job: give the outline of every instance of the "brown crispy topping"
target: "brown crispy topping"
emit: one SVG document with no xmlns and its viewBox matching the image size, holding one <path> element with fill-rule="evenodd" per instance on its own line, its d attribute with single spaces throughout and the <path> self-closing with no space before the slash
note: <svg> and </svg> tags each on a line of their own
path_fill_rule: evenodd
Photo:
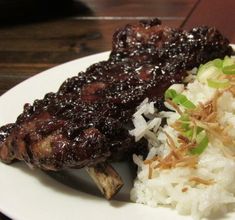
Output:
<svg viewBox="0 0 235 220">
<path fill-rule="evenodd" d="M 187 186 L 186 188 L 185 186 L 183 189 L 182 187 L 182 192 L 187 192 L 188 190 Z"/>
<path fill-rule="evenodd" d="M 166 135 L 168 139 L 167 142 L 171 150 L 169 154 L 166 157 L 162 158 L 158 157 L 158 163 L 152 168 L 155 169 L 170 169 L 176 167 L 186 167 L 195 168 L 197 163 L 198 158 L 197 156 L 188 154 L 188 150 L 195 146 L 195 143 L 183 143 L 178 147 L 176 147 L 174 142 L 171 136 L 165 132 Z"/>
<path fill-rule="evenodd" d="M 208 179 L 210 180 L 203 179 L 199 177 L 195 177 L 197 176 L 191 178 L 188 180 L 197 184 L 210 185 L 214 184 L 216 182 L 212 179 Z"/>
<path fill-rule="evenodd" d="M 152 174 L 154 169 L 169 169 L 179 167 L 188 167 L 194 169 L 197 167 L 198 159 L 198 155 L 193 155 L 188 152 L 192 149 L 196 147 L 196 142 L 197 128 L 201 128 L 205 130 L 210 138 L 212 136 L 217 138 L 226 146 L 230 145 L 235 143 L 235 141 L 228 135 L 229 127 L 225 127 L 220 124 L 217 117 L 217 102 L 219 98 L 222 94 L 222 92 L 217 91 L 212 99 L 206 103 L 199 103 L 197 107 L 193 109 L 187 109 L 186 112 L 189 118 L 189 126 L 192 131 L 192 138 L 189 138 L 184 135 L 185 130 L 182 126 L 184 122 L 178 120 L 170 126 L 180 133 L 177 138 L 177 142 L 180 146 L 176 146 L 176 143 L 172 137 L 166 132 L 164 132 L 167 138 L 167 145 L 169 146 L 170 150 L 169 154 L 163 158 L 164 157 L 157 156 L 150 160 L 145 160 L 144 163 L 149 165 L 149 178 L 152 178 Z M 197 177 L 192 177 L 189 181 L 199 184 L 210 185 L 215 182 L 212 180 L 207 180 Z M 168 104 L 169 104 L 181 115 L 183 114 L 177 105 L 170 100 L 166 100 Z M 232 92 L 235 97 L 235 88 L 231 87 L 227 89 Z M 185 192 L 189 189 L 183 188 L 181 192 Z M 234 78 L 234 84 L 235 82 L 235 76 Z"/>
<path fill-rule="evenodd" d="M 153 170 L 151 166 L 151 164 L 149 164 L 149 168 L 148 179 L 152 179 Z"/>
</svg>

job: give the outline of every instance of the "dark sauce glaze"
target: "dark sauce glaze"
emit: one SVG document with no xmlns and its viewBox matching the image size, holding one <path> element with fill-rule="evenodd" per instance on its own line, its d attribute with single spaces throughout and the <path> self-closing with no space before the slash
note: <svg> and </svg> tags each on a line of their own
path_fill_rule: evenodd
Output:
<svg viewBox="0 0 235 220">
<path fill-rule="evenodd" d="M 56 170 L 68 167 L 80 167 L 93 165 L 102 162 L 124 159 L 135 153 L 146 153 L 146 144 L 142 139 L 139 143 L 135 143 L 133 137 L 129 136 L 128 130 L 131 126 L 131 117 L 137 107 L 146 97 L 155 102 L 155 106 L 160 110 L 164 108 L 162 103 L 164 92 L 171 84 L 182 83 L 186 75 L 186 71 L 210 60 L 216 58 L 222 58 L 233 53 L 228 41 L 215 28 L 201 27 L 196 28 L 188 32 L 163 26 L 158 19 L 148 21 L 143 21 L 135 25 L 128 25 L 116 32 L 113 38 L 113 47 L 109 60 L 91 65 L 87 70 L 72 78 L 68 79 L 62 84 L 57 93 L 49 93 L 41 100 L 35 100 L 34 105 L 26 104 L 23 112 L 18 118 L 15 124 L 10 129 L 0 128 L 0 153 L 7 149 L 14 153 L 14 157 L 27 163 L 45 169 Z M 7 154 L 0 154 L 3 161 L 11 162 L 12 157 L 7 158 Z"/>
</svg>

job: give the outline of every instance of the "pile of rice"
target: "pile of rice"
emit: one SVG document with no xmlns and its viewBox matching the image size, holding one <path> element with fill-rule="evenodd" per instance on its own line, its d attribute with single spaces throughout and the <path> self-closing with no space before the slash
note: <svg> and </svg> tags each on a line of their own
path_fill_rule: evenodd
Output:
<svg viewBox="0 0 235 220">
<path fill-rule="evenodd" d="M 156 157 L 166 158 L 172 150 L 169 145 L 169 141 L 173 141 L 177 144 L 179 134 L 172 126 L 177 119 L 181 116 L 171 105 L 165 103 L 168 108 L 175 111 L 159 112 L 154 108 L 154 103 L 145 99 L 139 107 L 133 117 L 133 121 L 135 128 L 129 132 L 134 136 L 137 141 L 144 137 L 148 140 L 149 150 L 148 156 L 143 161 L 142 157 L 134 155 L 133 159 L 138 166 L 138 171 L 134 186 L 131 192 L 131 200 L 135 202 L 145 204 L 153 207 L 164 206 L 175 208 L 181 215 L 191 215 L 195 219 L 200 219 L 211 215 L 215 213 L 224 213 L 230 211 L 235 208 L 235 141 L 233 141 L 226 146 L 220 136 L 213 132 L 209 136 L 209 143 L 205 150 L 201 154 L 197 155 L 197 163 L 191 166 L 177 165 L 167 169 L 162 169 Z M 235 139 L 235 91 L 226 89 L 217 89 L 211 88 L 195 79 L 194 81 L 185 86 L 182 84 L 175 84 L 171 88 L 184 95 L 196 105 L 203 105 L 211 100 L 220 92 L 219 96 L 216 100 L 216 119 L 227 138 Z M 163 120 L 167 121 L 166 125 L 161 125 Z"/>
</svg>

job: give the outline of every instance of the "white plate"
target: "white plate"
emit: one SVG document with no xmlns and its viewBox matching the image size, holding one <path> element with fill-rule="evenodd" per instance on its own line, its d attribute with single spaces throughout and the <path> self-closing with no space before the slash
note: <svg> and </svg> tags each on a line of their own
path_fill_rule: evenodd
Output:
<svg viewBox="0 0 235 220">
<path fill-rule="evenodd" d="M 85 193 L 63 184 L 55 180 L 39 170 L 31 170 L 23 163 L 16 163 L 12 165 L 6 165 L 0 162 L 0 211 L 14 219 L 21 220 L 74 220 L 83 219 L 89 220 L 93 219 L 100 220 L 130 219 L 141 220 L 158 219 L 171 220 L 192 219 L 189 217 L 179 216 L 176 211 L 166 208 L 151 208 L 143 205 L 113 200 L 114 201 L 107 201 L 101 197 Z M 107 59 L 109 52 L 105 52 L 69 62 L 43 72 L 23 82 L 7 92 L 0 97 L 0 125 L 15 121 L 16 118 L 22 111 L 23 104 L 27 102 L 32 103 L 34 99 L 43 97 L 46 92 L 56 91 L 62 82 L 67 78 L 75 75 L 79 72 L 85 69 L 93 63 Z M 128 191 L 131 185 L 130 170 L 126 165 L 120 164 L 117 166 L 124 179 L 127 183 L 125 188 L 116 199 L 122 200 L 128 198 Z M 72 182 L 77 173 L 81 173 L 80 180 L 77 182 L 81 185 L 81 189 L 85 191 L 90 187 L 93 194 L 97 194 L 94 189 L 94 186 L 90 184 L 89 180 L 83 178 L 83 171 L 70 171 L 68 180 Z M 228 219 L 235 219 L 235 215 L 227 215 Z"/>
</svg>

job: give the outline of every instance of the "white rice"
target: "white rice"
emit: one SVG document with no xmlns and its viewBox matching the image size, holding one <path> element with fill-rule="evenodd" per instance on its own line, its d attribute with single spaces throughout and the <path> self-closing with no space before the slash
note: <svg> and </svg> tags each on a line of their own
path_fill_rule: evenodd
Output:
<svg viewBox="0 0 235 220">
<path fill-rule="evenodd" d="M 214 213 L 224 213 L 229 211 L 235 207 L 235 156 L 228 157 L 225 151 L 226 147 L 215 137 L 211 138 L 205 151 L 199 155 L 199 160 L 197 169 L 189 168 L 188 167 L 167 169 L 154 169 L 151 179 L 149 176 L 149 165 L 143 163 L 143 159 L 134 155 L 133 159 L 138 166 L 138 171 L 134 186 L 131 192 L 131 200 L 138 203 L 142 203 L 153 207 L 157 207 L 162 205 L 175 208 L 181 215 L 191 215 L 195 219 L 200 219 L 204 217 L 210 216 Z M 164 157 L 171 151 L 166 143 L 167 137 L 163 131 L 167 132 L 176 142 L 178 133 L 169 126 L 173 123 L 180 117 L 178 113 L 174 112 L 157 112 L 153 104 L 146 99 L 140 106 L 133 117 L 133 122 L 136 128 L 129 132 L 134 136 L 137 142 L 143 137 L 148 140 L 149 148 L 149 153 L 147 159 L 153 158 L 156 154 Z M 219 99 L 217 103 L 218 113 L 217 118 L 222 125 L 228 125 L 232 128 L 228 132 L 231 137 L 235 137 L 235 99 L 230 92 L 225 92 Z M 174 85 L 173 88 L 179 92 L 183 92 L 184 95 L 195 104 L 208 102 L 214 96 L 215 90 L 195 80 L 193 83 L 189 83 L 185 89 L 183 85 Z M 214 183 L 210 185 L 197 184 L 193 184 L 189 180 L 193 175 L 205 179 L 213 179 Z M 167 125 L 163 127 L 160 126 L 163 117 L 167 118 Z M 229 152 L 235 152 L 235 146 L 229 146 Z M 148 116 L 147 120 L 144 116 Z M 182 190 L 187 188 L 187 191 Z"/>
</svg>

